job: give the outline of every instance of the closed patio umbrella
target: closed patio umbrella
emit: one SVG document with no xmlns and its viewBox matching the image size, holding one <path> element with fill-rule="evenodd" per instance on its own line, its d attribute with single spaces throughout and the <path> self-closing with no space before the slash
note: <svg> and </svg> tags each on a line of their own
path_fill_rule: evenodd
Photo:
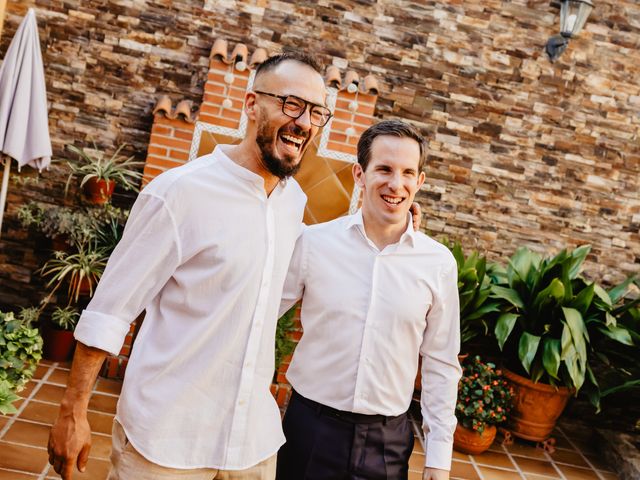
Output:
<svg viewBox="0 0 640 480">
<path fill-rule="evenodd" d="M 10 157 L 4 159 L 4 170 L 0 195 L 0 236 L 8 186 L 11 158 L 17 159 L 19 169 L 26 164 L 41 170 L 50 164 L 52 152 L 48 126 L 46 90 L 42 58 L 34 9 L 29 9 L 11 43 L 0 68 L 0 151 Z"/>
</svg>

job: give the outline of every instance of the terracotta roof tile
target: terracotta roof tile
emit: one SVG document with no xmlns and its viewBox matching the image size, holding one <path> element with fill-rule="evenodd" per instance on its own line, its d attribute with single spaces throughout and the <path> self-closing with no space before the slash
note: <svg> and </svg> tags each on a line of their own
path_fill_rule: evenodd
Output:
<svg viewBox="0 0 640 480">
<path fill-rule="evenodd" d="M 153 110 L 153 114 L 164 113 L 167 118 L 172 119 L 176 119 L 181 118 L 188 123 L 195 123 L 198 116 L 198 110 L 193 110 L 193 102 L 190 100 L 183 100 L 179 101 L 174 110 L 173 108 L 172 101 L 168 95 L 163 95 L 159 100 Z"/>
<path fill-rule="evenodd" d="M 379 88 L 377 80 L 374 75 L 367 75 L 362 82 L 358 74 L 358 73 L 352 70 L 347 71 L 342 80 L 340 70 L 335 66 L 332 65 L 327 68 L 325 74 L 325 81 L 327 85 L 336 88 L 340 91 L 344 91 L 345 90 L 351 93 L 358 91 L 362 93 L 367 93 L 373 95 L 378 95 L 379 91 Z"/>
</svg>

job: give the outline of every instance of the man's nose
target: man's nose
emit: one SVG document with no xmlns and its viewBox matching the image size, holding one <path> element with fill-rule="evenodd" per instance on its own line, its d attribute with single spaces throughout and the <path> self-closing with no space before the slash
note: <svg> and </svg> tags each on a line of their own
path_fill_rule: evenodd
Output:
<svg viewBox="0 0 640 480">
<path fill-rule="evenodd" d="M 396 191 L 400 189 L 401 183 L 401 177 L 399 173 L 395 173 L 390 176 L 388 181 L 388 185 L 391 190 Z"/>
<path fill-rule="evenodd" d="M 305 130 L 309 130 L 311 128 L 310 115 L 310 110 L 309 106 L 305 106 L 305 109 L 302 115 L 295 120 L 295 124 L 301 128 Z"/>
</svg>

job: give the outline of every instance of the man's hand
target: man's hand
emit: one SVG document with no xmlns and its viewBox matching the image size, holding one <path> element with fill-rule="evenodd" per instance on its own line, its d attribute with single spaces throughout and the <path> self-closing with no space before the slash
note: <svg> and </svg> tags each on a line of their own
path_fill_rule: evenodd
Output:
<svg viewBox="0 0 640 480">
<path fill-rule="evenodd" d="M 423 472 L 423 480 L 449 480 L 449 471 L 445 470 L 432 468 L 426 466 Z"/>
<path fill-rule="evenodd" d="M 410 208 L 410 211 L 412 215 L 414 232 L 415 231 L 419 231 L 419 229 L 421 222 L 422 217 L 421 212 L 421 208 L 419 204 L 415 202 L 413 202 Z"/>
<path fill-rule="evenodd" d="M 91 446 L 91 433 L 89 424 L 86 416 L 86 412 L 76 415 L 70 415 L 66 416 L 60 415 L 51 429 L 48 443 L 49 463 L 53 465 L 55 472 L 61 475 L 63 480 L 71 480 L 76 466 L 80 472 L 84 472 L 88 459 Z"/>
</svg>

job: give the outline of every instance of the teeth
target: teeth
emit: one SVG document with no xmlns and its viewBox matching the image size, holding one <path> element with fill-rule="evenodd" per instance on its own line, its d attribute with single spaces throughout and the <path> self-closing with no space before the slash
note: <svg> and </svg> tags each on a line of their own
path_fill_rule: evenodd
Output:
<svg viewBox="0 0 640 480">
<path fill-rule="evenodd" d="M 393 204 L 397 204 L 401 203 L 403 199 L 401 198 L 385 196 L 383 194 L 382 198 L 387 202 Z"/>
<path fill-rule="evenodd" d="M 283 133 L 282 138 L 299 146 L 304 142 L 304 140 L 299 138 L 290 136 Z"/>
</svg>

